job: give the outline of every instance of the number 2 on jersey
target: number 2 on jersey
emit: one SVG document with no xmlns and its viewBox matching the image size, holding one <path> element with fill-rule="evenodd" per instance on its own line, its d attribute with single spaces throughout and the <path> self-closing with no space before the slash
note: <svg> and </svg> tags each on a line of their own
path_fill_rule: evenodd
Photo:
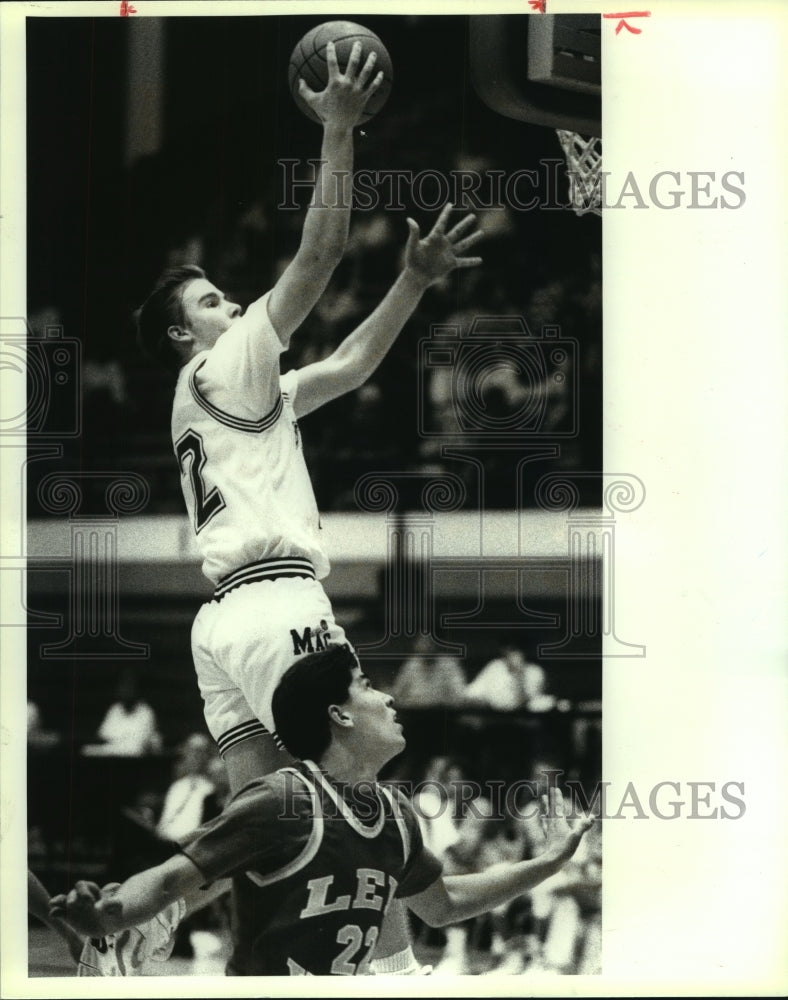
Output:
<svg viewBox="0 0 788 1000">
<path fill-rule="evenodd" d="M 189 457 L 189 477 L 195 501 L 194 511 L 195 529 L 197 533 L 210 521 L 213 516 L 225 507 L 225 501 L 217 486 L 209 491 L 203 478 L 203 468 L 206 462 L 206 456 L 201 436 L 191 429 L 184 433 L 174 447 L 181 469 L 185 471 L 184 461 Z"/>
<path fill-rule="evenodd" d="M 342 951 L 334 960 L 331 967 L 331 975 L 356 975 L 365 974 L 370 963 L 374 947 L 379 933 L 378 928 L 374 926 L 369 928 L 365 937 L 359 925 L 346 925 L 337 934 L 336 942 L 347 946 Z M 363 945 L 367 946 L 367 951 L 358 963 L 351 962 Z"/>
</svg>

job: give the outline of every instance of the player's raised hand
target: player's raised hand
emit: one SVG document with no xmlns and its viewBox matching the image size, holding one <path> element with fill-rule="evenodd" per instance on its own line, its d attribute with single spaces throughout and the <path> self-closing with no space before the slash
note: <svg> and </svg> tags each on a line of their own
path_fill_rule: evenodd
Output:
<svg viewBox="0 0 788 1000">
<path fill-rule="evenodd" d="M 373 76 L 377 55 L 372 51 L 359 71 L 362 48 L 361 41 L 354 42 L 344 73 L 339 69 L 334 42 L 329 41 L 326 45 L 326 58 L 328 69 L 328 83 L 323 91 L 315 92 L 306 83 L 303 78 L 299 78 L 299 94 L 325 125 L 330 124 L 351 128 L 361 121 L 366 103 L 382 84 L 384 76 L 382 70 Z"/>
<path fill-rule="evenodd" d="M 437 221 L 428 235 L 421 240 L 419 225 L 411 218 L 406 219 L 410 231 L 405 251 L 405 267 L 420 276 L 430 285 L 457 268 L 475 267 L 482 263 L 482 258 L 462 256 L 467 250 L 483 237 L 483 231 L 474 228 L 476 224 L 476 216 L 472 213 L 467 215 L 447 232 L 446 228 L 453 206 L 449 202 L 442 210 Z"/>
<path fill-rule="evenodd" d="M 78 881 L 69 893 L 53 896 L 50 901 L 50 917 L 62 917 L 79 932 L 91 937 L 102 937 L 107 931 L 104 917 L 111 915 L 113 908 L 120 909 L 120 903 L 112 900 L 111 886 L 107 886 L 104 891 L 95 883 L 84 881 Z"/>
<path fill-rule="evenodd" d="M 567 861 L 576 851 L 584 834 L 590 829 L 594 822 L 594 817 L 583 816 L 576 821 L 574 826 L 570 826 L 565 815 L 565 807 L 562 792 L 557 787 L 549 787 L 547 795 L 541 795 L 542 810 L 541 819 L 545 840 L 545 848 L 544 855 L 550 856 L 560 863 Z"/>
</svg>

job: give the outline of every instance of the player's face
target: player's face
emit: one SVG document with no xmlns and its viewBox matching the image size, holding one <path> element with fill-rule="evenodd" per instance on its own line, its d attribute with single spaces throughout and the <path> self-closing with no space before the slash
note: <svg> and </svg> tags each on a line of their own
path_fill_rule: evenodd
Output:
<svg viewBox="0 0 788 1000">
<path fill-rule="evenodd" d="M 193 335 L 196 344 L 203 349 L 210 349 L 241 313 L 240 306 L 230 301 L 207 279 L 198 278 L 187 285 L 183 293 L 182 302 L 185 328 Z"/>
<path fill-rule="evenodd" d="M 369 679 L 357 666 L 353 671 L 353 678 L 348 691 L 347 709 L 352 716 L 355 735 L 372 756 L 379 756 L 387 761 L 405 748 L 405 741 L 402 726 L 398 720 L 391 696 L 374 688 Z"/>
</svg>

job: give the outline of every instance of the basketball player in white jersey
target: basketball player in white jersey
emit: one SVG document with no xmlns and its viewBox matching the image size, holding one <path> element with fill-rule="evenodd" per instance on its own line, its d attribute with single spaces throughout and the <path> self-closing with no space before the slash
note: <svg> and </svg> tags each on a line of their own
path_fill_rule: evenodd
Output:
<svg viewBox="0 0 788 1000">
<path fill-rule="evenodd" d="M 214 598 L 199 611 L 192 632 L 192 647 L 207 723 L 226 761 L 234 789 L 283 763 L 276 745 L 270 702 L 275 683 L 297 655 L 347 641 L 319 581 L 329 572 L 317 508 L 303 454 L 297 419 L 360 384 L 373 372 L 415 308 L 427 287 L 456 267 L 473 266 L 479 259 L 459 256 L 481 233 L 466 235 L 475 222 L 470 215 L 445 233 L 450 206 L 446 206 L 431 233 L 421 241 L 416 223 L 411 220 L 404 269 L 381 304 L 327 359 L 280 377 L 279 354 L 286 348 L 293 321 L 289 306 L 281 307 L 281 283 L 244 313 L 196 271 L 180 283 L 181 321 L 169 327 L 173 348 L 183 361 L 175 392 L 172 420 L 174 449 L 180 465 L 184 495 L 203 560 L 203 572 L 215 585 Z"/>
<path fill-rule="evenodd" d="M 319 581 L 328 571 L 318 514 L 301 446 L 297 418 L 361 384 L 375 370 L 429 286 L 455 268 L 475 266 L 480 258 L 459 256 L 482 234 L 470 232 L 475 218 L 467 216 L 446 233 L 450 205 L 445 206 L 431 233 L 421 241 L 417 224 L 411 219 L 403 271 L 376 310 L 326 359 L 280 377 L 279 356 L 287 345 L 293 312 L 279 307 L 282 280 L 243 314 L 196 268 L 176 269 L 179 320 L 168 327 L 172 349 L 182 361 L 173 404 L 172 431 L 187 507 L 203 558 L 203 570 L 215 586 L 214 598 L 199 610 L 192 632 L 192 647 L 208 725 L 226 761 L 234 790 L 283 763 L 275 742 L 270 704 L 275 684 L 296 656 L 347 642 Z"/>
<path fill-rule="evenodd" d="M 203 571 L 216 586 L 214 598 L 199 611 L 192 630 L 192 650 L 208 726 L 223 755 L 233 792 L 287 762 L 275 739 L 270 705 L 273 688 L 296 656 L 347 642 L 319 581 L 330 569 L 320 536 L 320 522 L 301 447 L 297 419 L 362 384 L 377 367 L 428 287 L 454 269 L 479 265 L 480 258 L 462 256 L 481 237 L 469 215 L 447 232 L 448 204 L 429 235 L 421 241 L 418 225 L 410 219 L 405 267 L 381 305 L 327 359 L 280 377 L 278 358 L 323 291 L 343 252 L 349 227 L 352 130 L 380 76 L 368 83 L 373 67 L 372 56 L 356 76 L 360 49 L 354 48 L 344 75 L 339 72 L 333 50 L 328 48 L 329 82 L 325 91 L 315 95 L 301 82 L 301 92 L 324 121 L 323 162 L 297 254 L 272 290 L 249 306 L 244 314 L 195 267 L 176 268 L 164 275 L 139 313 L 140 337 L 149 353 L 179 369 L 172 419 L 173 443 L 180 466 L 184 496 L 203 560 Z M 404 924 L 394 951 L 404 944 Z"/>
<path fill-rule="evenodd" d="M 203 572 L 218 587 L 213 610 L 203 609 L 193 629 L 193 649 L 208 725 L 224 757 L 233 790 L 282 764 L 269 733 L 268 699 L 245 675 L 264 682 L 271 666 L 286 657 L 272 683 L 293 658 L 289 628 L 316 629 L 334 624 L 328 600 L 312 601 L 300 611 L 308 593 L 323 594 L 314 579 L 329 569 L 319 541 L 318 516 L 298 440 L 293 405 L 299 384 L 292 374 L 280 386 L 279 355 L 322 293 L 343 254 L 349 229 L 353 159 L 353 130 L 383 75 L 372 76 L 376 57 L 372 53 L 359 72 L 361 44 L 354 45 L 344 73 L 340 72 L 333 43 L 327 45 L 328 82 L 325 90 L 316 94 L 301 80 L 300 93 L 324 124 L 321 158 L 312 205 L 307 212 L 299 250 L 273 289 L 242 312 L 208 281 L 202 269 L 188 265 L 165 271 L 138 316 L 140 342 L 148 354 L 178 372 L 171 429 L 187 507 L 203 558 Z M 316 642 L 309 631 L 305 643 Z M 234 588 L 243 579 L 249 586 Z"/>
<path fill-rule="evenodd" d="M 244 314 L 195 267 L 176 268 L 165 277 L 141 310 L 140 329 L 148 345 L 159 335 L 152 323 L 169 321 L 164 330 L 168 349 L 180 365 L 172 415 L 173 444 L 180 466 L 184 495 L 203 560 L 203 572 L 215 585 L 214 598 L 199 611 L 192 632 L 192 648 L 208 726 L 227 764 L 233 791 L 284 762 L 275 740 L 270 704 L 275 683 L 297 655 L 347 641 L 319 581 L 328 571 L 317 508 L 303 456 L 297 419 L 362 384 L 375 370 L 429 286 L 455 268 L 476 266 L 481 258 L 461 256 L 481 235 L 471 214 L 446 232 L 451 206 L 447 204 L 425 240 L 411 219 L 403 270 L 381 304 L 327 359 L 279 376 L 279 356 L 328 279 L 322 275 L 311 287 L 307 271 L 318 264 L 315 258 L 293 262 L 273 289 L 250 306 Z"/>
</svg>

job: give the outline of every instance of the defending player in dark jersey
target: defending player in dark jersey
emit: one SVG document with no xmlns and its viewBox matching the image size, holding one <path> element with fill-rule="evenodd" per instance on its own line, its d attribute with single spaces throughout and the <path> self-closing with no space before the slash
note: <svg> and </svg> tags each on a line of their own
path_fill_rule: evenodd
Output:
<svg viewBox="0 0 788 1000">
<path fill-rule="evenodd" d="M 409 805 L 386 787 L 370 784 L 357 802 L 350 787 L 335 782 L 313 762 L 305 762 L 249 784 L 221 817 L 182 849 L 207 880 L 235 874 L 236 942 L 228 974 L 360 974 L 367 971 L 378 937 L 382 916 L 392 898 L 409 896 L 424 890 L 441 872 L 441 864 L 424 849 L 415 815 Z"/>
<path fill-rule="evenodd" d="M 477 874 L 443 877 L 440 864 L 424 846 L 414 814 L 406 800 L 376 780 L 379 769 L 404 749 L 405 739 L 390 697 L 374 689 L 349 649 L 339 646 L 297 660 L 282 678 L 273 696 L 274 719 L 287 747 L 307 762 L 252 782 L 235 797 L 222 815 L 202 827 L 173 859 L 133 877 L 119 887 L 102 890 L 93 883 L 79 881 L 69 894 L 52 898 L 50 915 L 67 919 L 80 932 L 97 937 L 143 921 L 174 901 L 223 876 L 234 876 L 238 909 L 234 954 L 227 972 L 243 975 L 268 974 L 356 975 L 366 973 L 384 914 L 394 898 L 401 898 L 425 922 L 436 927 L 472 917 L 513 899 L 556 872 L 573 855 L 592 819 L 583 819 L 570 828 L 564 815 L 562 793 L 553 788 L 544 804 L 545 847 L 539 857 Z"/>
</svg>

